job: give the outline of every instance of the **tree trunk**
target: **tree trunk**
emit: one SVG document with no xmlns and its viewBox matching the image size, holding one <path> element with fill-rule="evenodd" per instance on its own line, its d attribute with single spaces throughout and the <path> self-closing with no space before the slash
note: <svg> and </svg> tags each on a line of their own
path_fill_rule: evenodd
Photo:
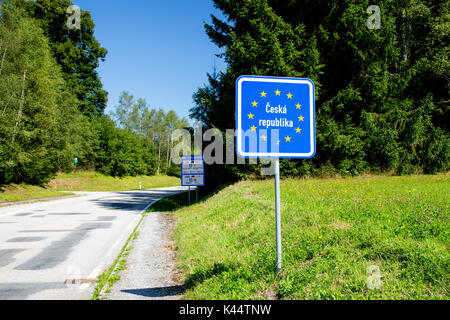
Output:
<svg viewBox="0 0 450 320">
<path fill-rule="evenodd" d="M 4 106 L 2 113 L 3 115 L 5 113 L 8 106 L 12 98 L 12 95 L 11 95 L 8 101 Z"/>
<path fill-rule="evenodd" d="M 6 50 L 4 50 L 0 66 L 0 75 L 1 75 L 4 62 L 5 57 L 7 50 L 6 46 L 5 49 Z"/>
<path fill-rule="evenodd" d="M 167 168 L 169 168 L 169 161 L 170 145 L 170 137 L 168 134 L 167 141 L 168 139 L 167 144 L 167 151 L 166 158 L 167 164 Z M 167 174 L 167 170 L 166 168 L 166 172 Z"/>
<path fill-rule="evenodd" d="M 173 148 L 173 133 L 172 131 L 170 138 L 170 149 L 169 162 L 168 166 L 169 164 L 169 168 L 170 170 L 172 159 L 172 154 L 171 152 Z"/>
<path fill-rule="evenodd" d="M 4 61 L 7 50 L 6 46 L 5 46 L 1 61 L 0 66 L 0 75 L 1 75 L 4 63 Z M 6 104 L 5 104 L 2 114 L 4 114 L 9 103 L 12 97 L 12 95 Z M 0 53 L 1 51 L 2 46 L 0 44 Z"/>
<path fill-rule="evenodd" d="M 12 143 L 14 143 L 18 127 L 22 117 L 24 102 L 24 96 L 25 86 L 26 76 L 27 70 L 25 69 L 24 71 L 21 96 L 21 102 L 20 100 L 18 115 L 16 121 L 12 139 Z"/>
<path fill-rule="evenodd" d="M 161 156 L 161 140 L 159 139 L 160 140 L 158 144 L 158 160 L 159 158 L 158 164 L 157 175 L 161 174 L 160 173 Z"/>
</svg>

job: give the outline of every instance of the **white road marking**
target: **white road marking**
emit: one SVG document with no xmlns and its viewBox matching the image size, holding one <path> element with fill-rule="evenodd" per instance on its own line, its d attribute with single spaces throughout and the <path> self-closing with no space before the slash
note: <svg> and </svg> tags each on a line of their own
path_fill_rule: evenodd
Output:
<svg viewBox="0 0 450 320">
<path fill-rule="evenodd" d="M 128 196 L 125 192 L 104 192 L 82 193 L 82 197 L 61 199 L 34 204 L 22 204 L 4 208 L 0 208 L 0 217 L 30 212 L 10 228 L 4 225 L 2 230 L 6 230 L 10 233 L 4 236 L 6 242 L 8 235 L 23 232 L 28 229 L 41 233 L 49 232 L 46 236 L 46 242 L 36 244 L 32 243 L 20 246 L 27 250 L 16 257 L 0 274 L 0 283 L 6 284 L 13 281 L 26 283 L 28 286 L 12 297 L 19 297 L 46 299 L 90 299 L 93 283 L 82 283 L 75 287 L 69 286 L 76 290 L 61 290 L 62 288 L 49 288 L 41 289 L 36 281 L 57 283 L 61 283 L 68 278 L 77 279 L 94 279 L 106 268 L 110 267 L 118 253 L 149 207 L 162 198 L 182 192 L 187 191 L 187 188 L 174 187 L 176 188 L 164 188 L 142 191 L 144 198 L 132 191 Z M 88 235 L 88 239 L 75 239 L 67 244 L 67 251 L 54 253 L 48 252 L 48 245 L 60 241 L 60 231 L 71 231 L 71 234 L 77 234 L 80 221 L 87 229 L 81 230 Z M 42 255 L 43 263 L 46 257 L 42 253 L 49 253 L 49 260 L 65 259 L 57 262 L 57 266 L 27 271 L 16 270 L 15 266 L 23 264 Z M 81 270 L 80 274 L 67 274 L 66 270 L 69 263 L 75 265 Z M 120 218 L 115 222 L 102 223 L 100 218 L 107 218 L 111 215 L 116 216 L 120 212 Z M 142 206 L 151 199 L 159 198 L 148 203 L 143 210 L 137 210 L 133 204 L 139 202 Z M 0 299 L 11 297 L 7 289 L 0 290 Z M 31 219 L 41 211 L 49 219 Z M 69 213 L 70 209 L 78 213 Z M 50 230 L 59 231 L 54 234 Z M 129 201 L 130 207 L 125 206 Z M 33 289 L 39 289 L 36 293 Z M 90 275 L 86 276 L 91 269 Z M 149 195 L 147 199 L 145 193 Z"/>
</svg>

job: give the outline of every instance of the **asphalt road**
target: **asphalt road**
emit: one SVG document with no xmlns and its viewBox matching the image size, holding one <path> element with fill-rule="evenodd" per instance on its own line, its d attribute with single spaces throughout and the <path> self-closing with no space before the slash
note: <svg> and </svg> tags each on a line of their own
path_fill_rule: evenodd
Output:
<svg viewBox="0 0 450 320">
<path fill-rule="evenodd" d="M 125 192 L 81 192 L 79 197 L 30 204 L 26 204 L 0 208 L 0 300 L 45 300 L 49 299 L 66 300 L 80 300 L 89 299 L 92 295 L 95 282 L 90 282 L 111 265 L 134 228 L 139 221 L 143 212 L 150 204 L 163 197 L 187 190 L 181 187 Z"/>
</svg>

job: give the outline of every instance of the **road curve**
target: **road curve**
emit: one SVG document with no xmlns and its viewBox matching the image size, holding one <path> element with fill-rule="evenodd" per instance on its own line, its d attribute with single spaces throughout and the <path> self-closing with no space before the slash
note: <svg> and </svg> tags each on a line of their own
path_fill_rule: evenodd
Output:
<svg viewBox="0 0 450 320">
<path fill-rule="evenodd" d="M 123 192 L 79 192 L 80 197 L 0 208 L 0 300 L 82 300 L 91 298 L 95 284 L 93 280 L 112 263 L 132 231 L 140 219 L 144 210 L 152 203 L 164 197 L 188 190 L 182 187 L 173 187 L 148 190 Z"/>
</svg>

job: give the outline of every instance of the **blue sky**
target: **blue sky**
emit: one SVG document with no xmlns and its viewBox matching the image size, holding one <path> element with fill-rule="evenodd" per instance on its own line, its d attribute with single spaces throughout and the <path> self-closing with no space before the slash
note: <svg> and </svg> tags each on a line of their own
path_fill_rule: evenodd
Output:
<svg viewBox="0 0 450 320">
<path fill-rule="evenodd" d="M 192 94 L 207 81 L 207 73 L 213 71 L 214 63 L 219 71 L 225 68 L 223 60 L 214 56 L 222 51 L 211 42 L 204 31 L 203 22 L 210 22 L 210 13 L 222 18 L 219 10 L 215 9 L 211 0 L 178 0 L 166 1 L 144 0 L 72 0 L 83 10 L 89 10 L 95 23 L 95 37 L 108 51 L 106 62 L 102 62 L 98 70 L 105 89 L 109 94 L 107 113 L 117 104 L 121 91 L 126 90 L 138 98 L 145 98 L 151 108 L 161 108 L 167 111 L 171 109 L 181 116 L 188 116 L 189 110 L 193 105 Z"/>
</svg>

